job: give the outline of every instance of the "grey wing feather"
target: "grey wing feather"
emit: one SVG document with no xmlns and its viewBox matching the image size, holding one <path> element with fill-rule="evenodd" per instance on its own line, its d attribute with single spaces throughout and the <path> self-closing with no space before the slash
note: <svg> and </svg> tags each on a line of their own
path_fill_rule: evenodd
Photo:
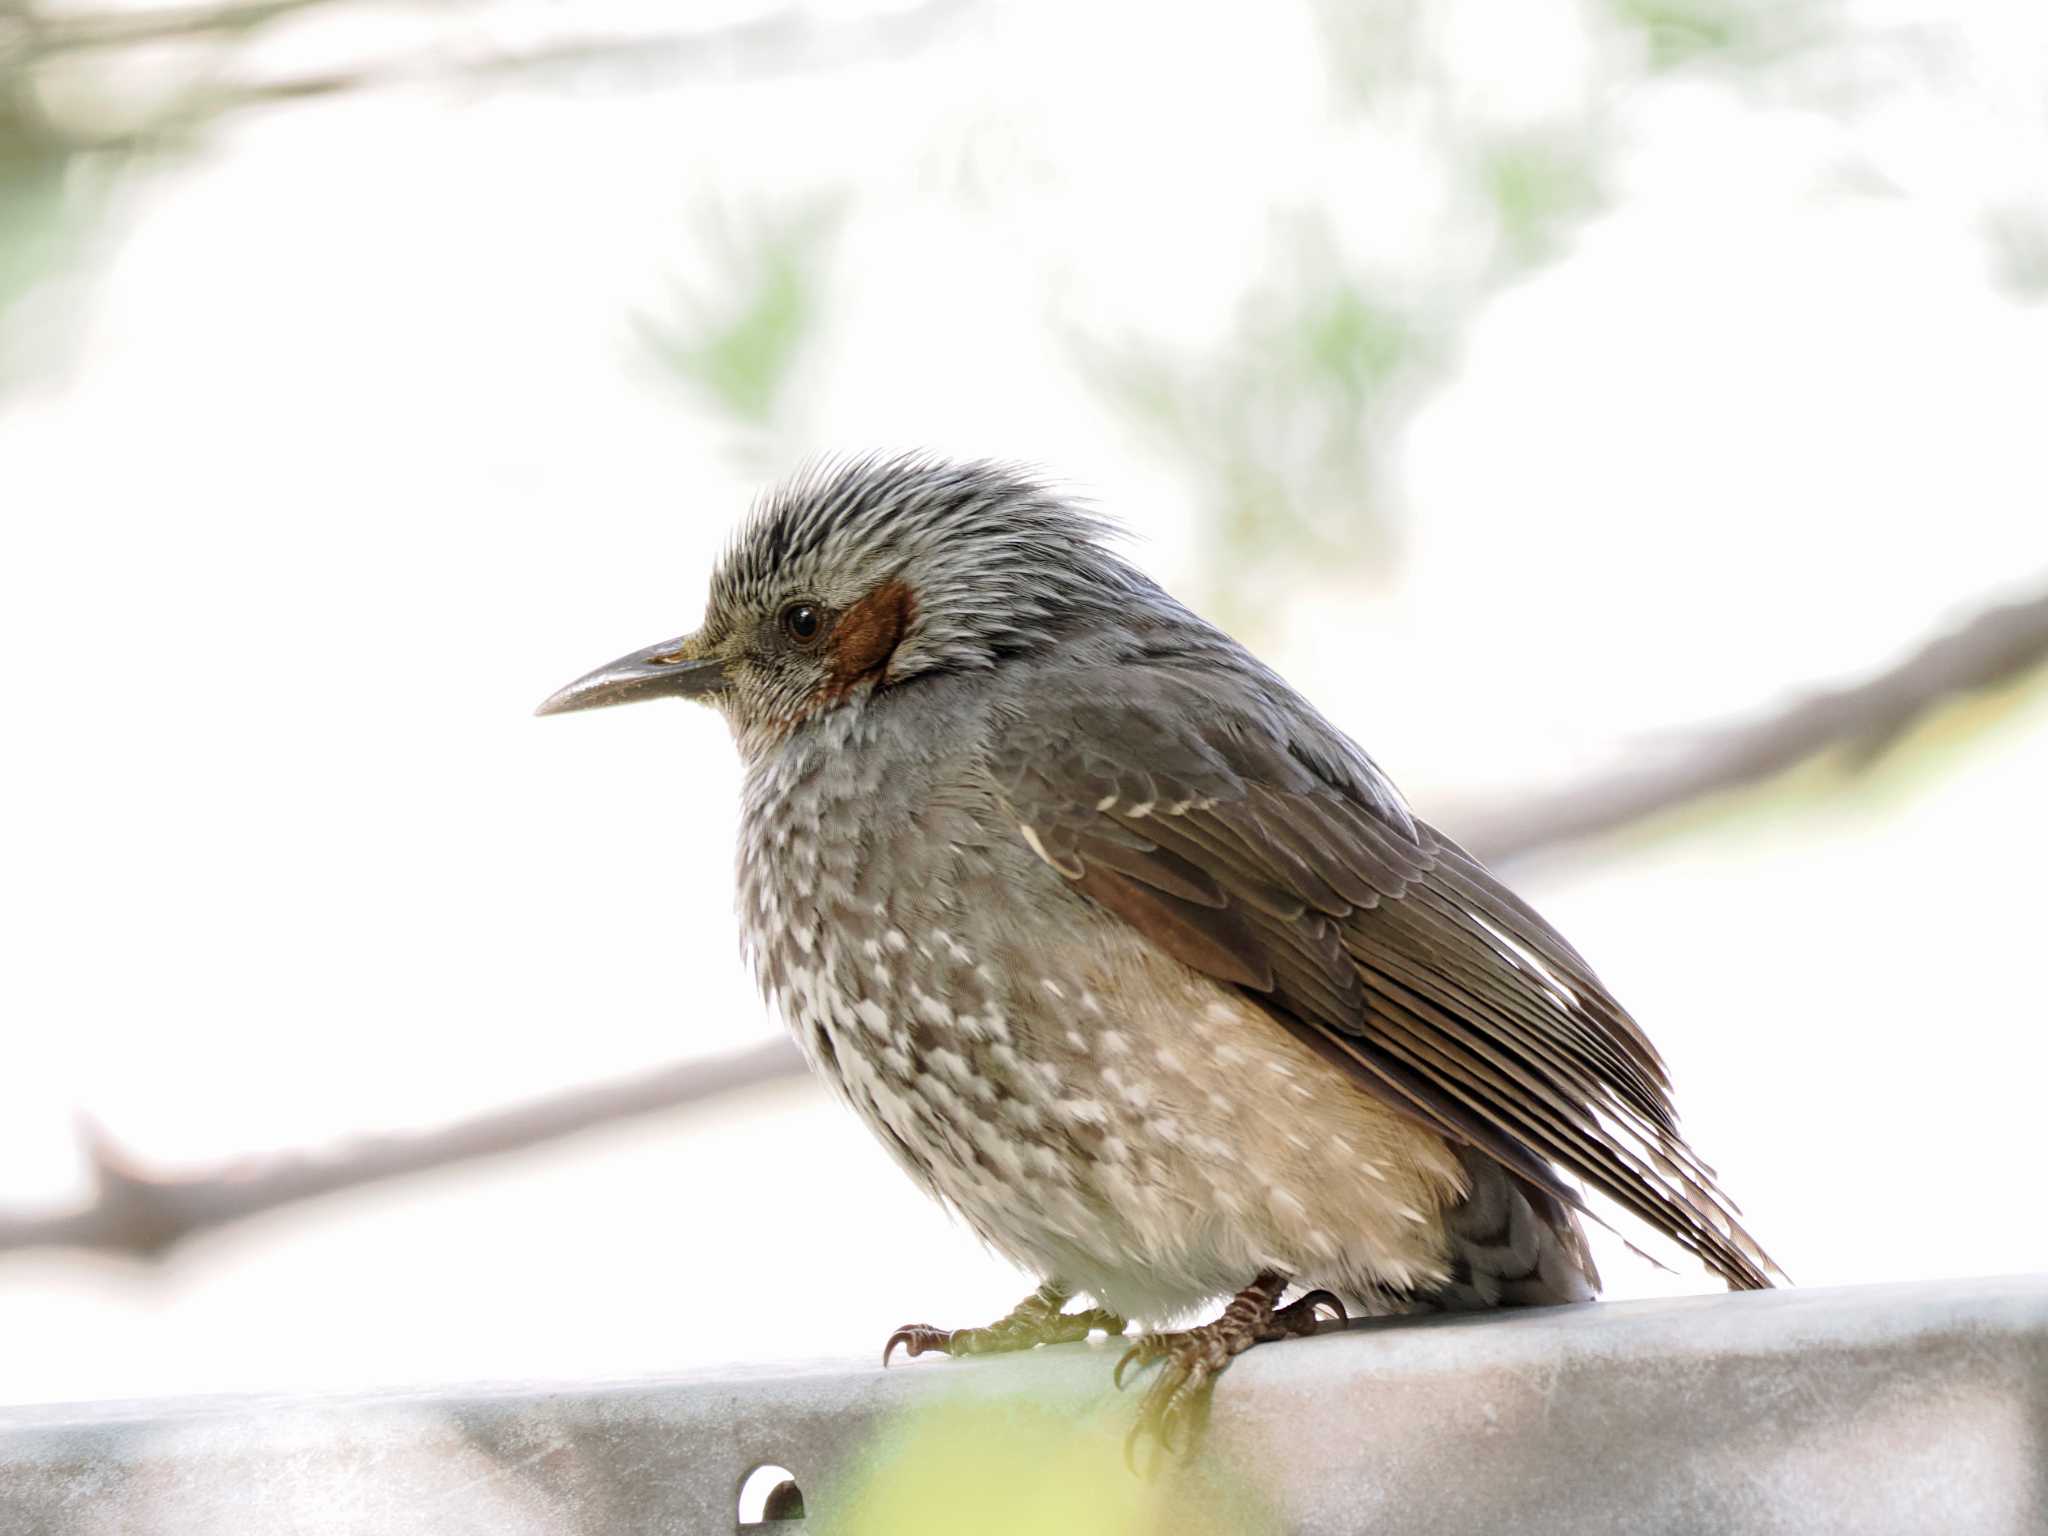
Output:
<svg viewBox="0 0 2048 1536">
<path fill-rule="evenodd" d="M 1075 668 L 1006 708 L 990 750 L 990 772 L 1041 856 L 1079 889 L 1190 967 L 1239 988 L 1366 1090 L 1574 1207 L 1582 1203 L 1560 1167 L 1667 1233 L 1737 1288 L 1767 1287 L 1774 1268 L 1678 1132 L 1664 1066 L 1646 1038 L 1573 947 L 1454 843 L 1413 817 L 1371 761 L 1300 702 L 1274 697 L 1275 679 L 1158 667 Z"/>
</svg>

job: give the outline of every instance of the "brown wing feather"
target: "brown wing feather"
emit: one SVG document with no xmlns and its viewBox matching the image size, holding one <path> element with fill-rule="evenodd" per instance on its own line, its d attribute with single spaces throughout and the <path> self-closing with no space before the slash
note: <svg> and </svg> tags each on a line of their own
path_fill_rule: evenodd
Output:
<svg viewBox="0 0 2048 1536">
<path fill-rule="evenodd" d="M 1645 1036 L 1573 947 L 1457 846 L 1406 814 L 1375 768 L 1335 733 L 1306 753 L 1275 730 L 1270 701 L 1159 667 L 1074 672 L 1066 689 L 1012 717 L 991 749 L 991 772 L 1047 863 L 1171 956 L 1246 993 L 1364 1088 L 1454 1140 L 1470 1144 L 1575 1206 L 1579 1195 L 1555 1170 L 1565 1169 L 1676 1239 L 1736 1287 L 1767 1287 L 1774 1265 L 1737 1222 L 1737 1211 L 1678 1133 L 1664 1066 Z M 1314 760 L 1337 762 L 1355 777 L 1310 768 Z"/>
</svg>

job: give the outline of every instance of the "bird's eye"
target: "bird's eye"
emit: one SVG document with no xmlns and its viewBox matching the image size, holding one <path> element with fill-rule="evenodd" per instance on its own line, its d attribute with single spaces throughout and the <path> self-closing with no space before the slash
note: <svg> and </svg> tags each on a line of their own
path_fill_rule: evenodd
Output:
<svg viewBox="0 0 2048 1536">
<path fill-rule="evenodd" d="M 781 628 L 791 641 L 799 645 L 808 645 L 816 640 L 822 628 L 822 612 L 816 605 L 808 602 L 796 602 L 785 607 L 780 616 Z"/>
</svg>

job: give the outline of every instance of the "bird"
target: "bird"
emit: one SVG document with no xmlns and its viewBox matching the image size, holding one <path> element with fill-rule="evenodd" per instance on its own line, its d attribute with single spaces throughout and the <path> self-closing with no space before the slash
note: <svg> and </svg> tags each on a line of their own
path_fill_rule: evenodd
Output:
<svg viewBox="0 0 2048 1536">
<path fill-rule="evenodd" d="M 1037 471 L 996 461 L 875 453 L 816 461 L 762 496 L 715 565 L 701 626 L 597 668 L 544 700 L 542 716 L 670 696 L 712 704 L 728 721 L 743 767 L 736 868 L 740 949 L 812 1068 L 919 1186 L 1040 1285 L 1009 1314 L 981 1328 L 905 1324 L 882 1353 L 984 1355 L 1142 1328 L 1113 1373 L 1151 1372 L 1124 1450 L 1182 1453 L 1198 1438 L 1218 1376 L 1244 1350 L 1369 1315 L 1588 1302 L 1601 1288 L 1585 1228 L 1591 1190 L 1677 1244 L 1733 1289 L 1764 1289 L 1782 1277 L 1680 1132 L 1663 1059 L 1576 948 L 1450 837 L 1418 817 L 1373 759 L 1244 646 L 1179 603 L 1117 550 L 1117 526 Z M 1222 1300 L 1215 1320 L 1177 1327 Z"/>
</svg>

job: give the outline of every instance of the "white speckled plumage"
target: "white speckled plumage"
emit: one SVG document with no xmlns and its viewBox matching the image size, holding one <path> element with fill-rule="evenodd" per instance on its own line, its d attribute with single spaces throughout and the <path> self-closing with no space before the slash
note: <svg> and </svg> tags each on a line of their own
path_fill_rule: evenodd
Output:
<svg viewBox="0 0 2048 1536">
<path fill-rule="evenodd" d="M 976 770 L 973 697 L 967 694 L 945 733 L 953 745 L 912 776 L 819 773 L 812 753 L 846 764 L 884 761 L 852 713 L 824 722 L 815 742 L 759 760 L 748 777 L 739 868 L 739 909 L 746 952 L 810 1061 L 913 1176 L 1006 1257 L 1137 1320 L 1176 1318 L 1270 1267 L 1365 1303 L 1445 1278 L 1445 1241 L 1413 1213 L 1440 1210 L 1463 1195 L 1464 1173 L 1444 1143 L 1320 1066 L 1309 1051 L 1245 999 L 1150 949 L 1141 938 L 1064 887 L 1019 837 L 1011 847 L 965 829 L 958 806 L 994 802 Z M 858 824 L 867 849 L 860 861 L 790 858 L 792 849 Z M 1343 1139 L 1375 1176 L 1338 1175 L 1296 1128 Z M 875 924 L 948 936 L 920 953 L 870 938 Z M 1026 891 L 1061 937 L 1057 945 L 1013 916 Z M 816 946 L 801 945 L 789 912 L 815 912 Z M 1081 999 L 1114 998 L 1115 1028 L 1105 1028 Z M 1208 1067 L 1220 1054 L 1237 1068 L 1220 1079 Z"/>
</svg>

